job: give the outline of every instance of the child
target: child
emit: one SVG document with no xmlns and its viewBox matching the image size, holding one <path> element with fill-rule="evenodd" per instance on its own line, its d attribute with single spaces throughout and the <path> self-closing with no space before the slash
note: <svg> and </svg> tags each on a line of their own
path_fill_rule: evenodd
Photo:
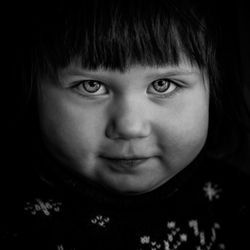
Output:
<svg viewBox="0 0 250 250">
<path fill-rule="evenodd" d="M 234 118 L 230 96 L 237 87 L 227 82 L 225 86 L 222 66 L 215 31 L 216 21 L 205 4 L 199 4 L 194 1 L 103 1 L 91 0 L 76 6 L 59 3 L 56 7 L 38 6 L 41 13 L 33 20 L 34 28 L 31 42 L 30 71 L 32 86 L 26 85 L 30 98 L 25 120 L 25 130 L 30 136 L 25 146 L 31 150 L 32 154 L 21 151 L 19 161 L 24 161 L 14 173 L 22 179 L 15 185 L 20 189 L 14 200 L 8 199 L 8 211 L 3 212 L 2 249 L 56 249 L 60 250 L 93 249 L 179 249 L 241 249 L 247 232 L 245 227 L 249 209 L 246 205 L 246 185 L 243 177 L 225 161 L 242 143 L 243 130 L 237 131 L 240 125 L 230 123 Z M 236 131 L 233 141 L 228 137 Z M 240 100 L 234 91 L 234 101 Z"/>
</svg>

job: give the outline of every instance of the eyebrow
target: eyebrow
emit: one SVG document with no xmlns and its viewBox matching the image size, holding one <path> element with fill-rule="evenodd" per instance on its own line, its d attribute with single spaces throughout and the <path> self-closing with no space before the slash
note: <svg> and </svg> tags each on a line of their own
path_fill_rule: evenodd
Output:
<svg viewBox="0 0 250 250">
<path fill-rule="evenodd" d="M 200 71 L 195 69 L 191 70 L 183 68 L 175 67 L 177 68 L 164 69 L 160 70 L 157 68 L 155 68 L 157 72 L 150 73 L 147 75 L 151 76 L 166 75 L 166 74 L 173 75 L 187 75 L 197 73 L 201 72 Z M 82 75 L 89 76 L 104 75 L 101 73 L 95 73 L 99 70 L 90 70 L 78 69 L 74 69 L 70 68 L 72 69 L 63 70 L 62 72 L 65 72 L 62 74 L 73 75 Z M 106 71 L 104 74 L 109 71 L 109 70 L 103 70 L 103 72 Z M 114 72 L 116 70 L 110 70 L 111 71 L 109 72 Z M 117 72 L 122 73 L 123 73 L 123 72 L 119 72 L 117 69 Z M 124 74 L 125 73 L 130 71 L 125 71 Z"/>
<path fill-rule="evenodd" d="M 195 70 L 189 71 L 191 70 L 186 70 L 182 69 L 178 70 L 174 69 L 175 70 L 168 70 L 164 72 L 165 71 L 161 72 L 158 72 L 150 74 L 145 78 L 165 77 L 170 76 L 172 77 L 175 76 L 186 76 L 196 74 L 200 74 L 200 71 Z"/>
<path fill-rule="evenodd" d="M 146 74 L 145 79 L 152 79 L 162 77 L 168 77 L 183 76 L 187 76 L 201 73 L 201 70 L 197 67 L 186 67 L 180 66 L 175 66 L 157 67 L 153 68 L 157 72 L 150 72 Z M 129 69 L 123 72 L 121 72 L 118 70 L 110 70 L 102 69 L 102 68 L 99 70 L 104 72 L 98 72 L 98 68 L 97 70 L 87 70 L 80 68 L 74 67 L 70 67 L 62 70 L 62 76 L 88 77 L 94 78 L 97 77 L 106 77 L 109 71 L 112 72 L 117 71 L 118 73 L 122 73 L 126 74 L 126 72 L 129 72 Z"/>
</svg>

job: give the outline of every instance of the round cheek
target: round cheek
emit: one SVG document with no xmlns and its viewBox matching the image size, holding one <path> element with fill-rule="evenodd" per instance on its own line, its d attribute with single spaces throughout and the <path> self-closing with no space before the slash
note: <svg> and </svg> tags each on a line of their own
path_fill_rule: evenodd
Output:
<svg viewBox="0 0 250 250">
<path fill-rule="evenodd" d="M 167 110 L 165 114 L 161 115 L 162 119 L 161 120 L 157 119 L 154 124 L 157 128 L 159 141 L 160 149 L 164 152 L 163 157 L 166 166 L 171 171 L 175 173 L 187 166 L 200 152 L 204 145 L 207 137 L 208 127 L 208 99 L 206 94 L 199 96 L 185 99 L 172 109 Z"/>
<path fill-rule="evenodd" d="M 41 126 L 44 136 L 45 142 L 53 155 L 61 161 L 65 165 L 73 169 L 86 175 L 93 175 L 95 162 L 95 157 L 98 150 L 98 147 L 102 140 L 103 130 L 105 120 L 103 118 L 101 112 L 94 112 L 87 107 L 76 105 L 73 103 L 67 101 L 67 98 L 52 98 L 53 96 L 51 96 L 40 103 L 40 116 Z"/>
</svg>

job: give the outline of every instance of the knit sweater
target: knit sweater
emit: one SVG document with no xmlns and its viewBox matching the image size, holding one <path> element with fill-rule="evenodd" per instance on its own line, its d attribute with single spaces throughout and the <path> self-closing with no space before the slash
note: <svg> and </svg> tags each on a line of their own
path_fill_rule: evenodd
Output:
<svg viewBox="0 0 250 250">
<path fill-rule="evenodd" d="M 112 193 L 84 180 L 66 173 L 58 177 L 55 173 L 49 171 L 41 175 L 32 176 L 32 180 L 19 190 L 15 190 L 16 196 L 10 195 L 5 199 L 1 216 L 1 236 L 0 249 L 51 250 L 76 250 L 87 249 L 129 250 L 181 250 L 185 249 L 198 250 L 248 249 L 245 245 L 250 234 L 249 225 L 249 210 L 248 201 L 249 197 L 248 180 L 231 166 L 216 160 L 202 159 L 191 164 L 165 184 L 149 193 L 135 196 L 128 196 Z"/>
</svg>

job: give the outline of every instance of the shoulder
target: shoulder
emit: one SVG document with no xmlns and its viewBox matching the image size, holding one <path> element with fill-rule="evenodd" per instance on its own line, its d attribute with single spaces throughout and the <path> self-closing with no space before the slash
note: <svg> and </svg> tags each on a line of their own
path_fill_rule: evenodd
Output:
<svg viewBox="0 0 250 250">
<path fill-rule="evenodd" d="M 7 249 L 16 249 L 24 247 L 26 249 L 48 249 L 46 245 L 42 245 L 46 242 L 52 242 L 56 240 L 56 234 L 52 235 L 51 230 L 55 229 L 55 226 L 59 217 L 59 213 L 62 203 L 51 189 L 50 191 L 47 186 L 39 184 L 35 186 L 30 184 L 29 189 L 23 188 L 16 186 L 11 190 L 9 190 L 2 202 L 0 214 L 1 223 L 0 228 L 0 235 L 1 239 L 0 248 Z"/>
<path fill-rule="evenodd" d="M 229 199 L 233 203 L 244 203 L 248 205 L 250 190 L 250 175 L 243 171 L 240 167 L 235 164 L 229 163 L 225 160 L 213 159 L 207 159 L 205 163 L 204 172 L 201 168 L 200 172 L 204 179 L 210 180 L 218 184 L 222 189 L 226 197 L 225 198 Z"/>
<path fill-rule="evenodd" d="M 206 169 L 203 174 L 206 178 L 210 180 L 210 186 L 220 192 L 220 212 L 221 216 L 225 219 L 227 225 L 227 229 L 229 233 L 232 244 L 237 249 L 241 249 L 240 246 L 244 247 L 248 238 L 250 218 L 250 176 L 246 172 L 242 171 L 240 167 L 235 164 L 232 164 L 225 161 L 219 160 L 208 160 L 206 165 Z M 213 195 L 213 192 L 210 192 L 210 195 Z"/>
</svg>

